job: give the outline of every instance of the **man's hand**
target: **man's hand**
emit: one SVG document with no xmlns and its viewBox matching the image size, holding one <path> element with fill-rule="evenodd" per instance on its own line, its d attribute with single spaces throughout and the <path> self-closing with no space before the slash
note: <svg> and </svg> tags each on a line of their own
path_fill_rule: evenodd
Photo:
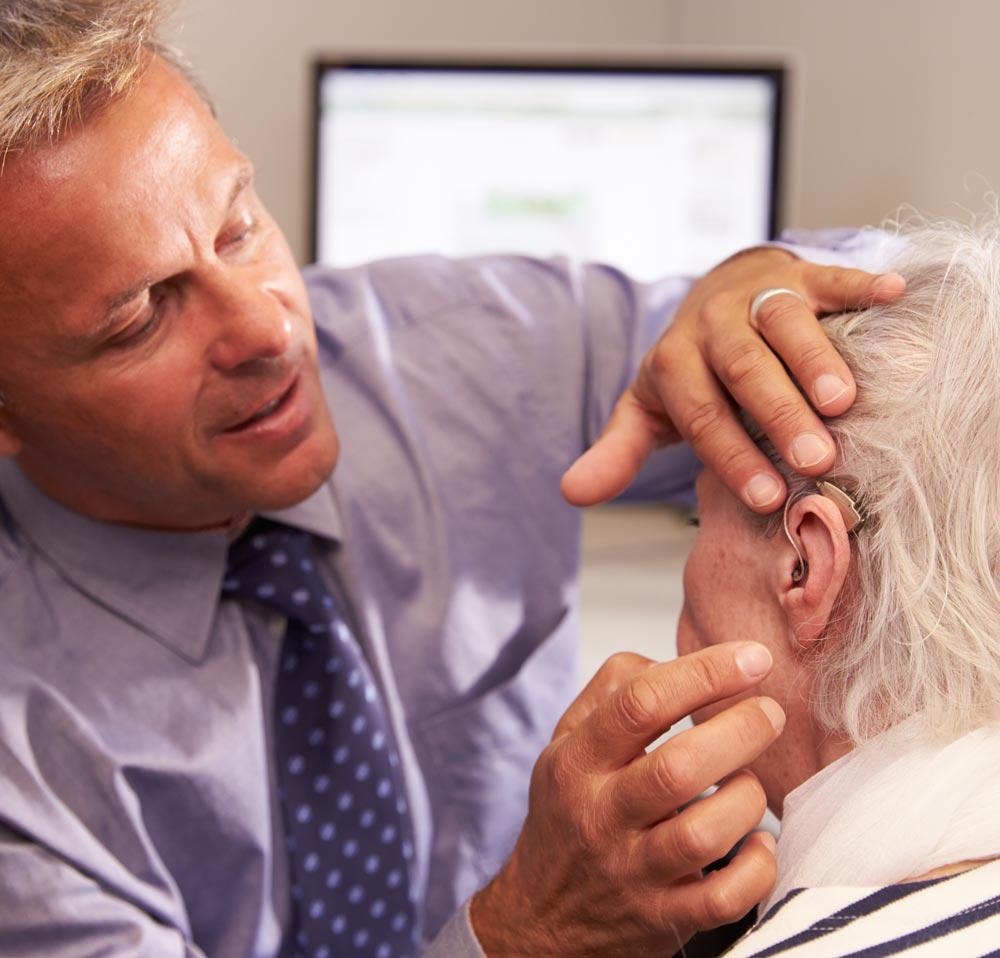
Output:
<svg viewBox="0 0 1000 958">
<path fill-rule="evenodd" d="M 700 869 L 724 855 L 761 820 L 766 804 L 762 788 L 751 773 L 741 770 L 777 738 L 785 720 L 781 708 L 770 698 L 747 698 L 646 753 L 646 748 L 674 723 L 690 712 L 751 688 L 771 670 L 770 653 L 757 643 L 725 643 L 662 665 L 632 653 L 612 657 L 566 712 L 532 773 L 528 817 L 510 860 L 493 882 L 472 900 L 472 924 L 488 958 L 641 958 L 674 954 L 693 933 L 739 919 L 771 890 L 774 879 L 773 838 L 752 834 L 729 865 L 702 878 Z M 676 811 L 720 780 L 722 784 L 712 796 Z"/>
<path fill-rule="evenodd" d="M 635 477 L 653 447 L 684 440 L 745 504 L 759 512 L 773 511 L 784 499 L 784 480 L 744 432 L 731 401 L 750 412 L 789 463 L 803 474 L 818 475 L 829 470 L 835 460 L 832 439 L 809 403 L 825 416 L 843 413 L 855 399 L 855 383 L 845 363 L 829 343 L 815 315 L 896 300 L 906 285 L 896 274 L 877 276 L 859 270 L 811 265 L 778 248 L 747 250 L 717 267 L 694 285 L 671 326 L 645 358 L 634 382 L 618 402 L 609 423 L 598 441 L 565 473 L 562 486 L 565 497 L 575 505 L 591 505 L 619 495 Z M 786 294 L 769 297 L 759 309 L 756 330 L 750 324 L 750 305 L 757 294 L 770 287 L 785 287 L 800 293 L 804 300 Z M 808 403 L 787 375 L 782 360 L 803 387 Z"/>
</svg>

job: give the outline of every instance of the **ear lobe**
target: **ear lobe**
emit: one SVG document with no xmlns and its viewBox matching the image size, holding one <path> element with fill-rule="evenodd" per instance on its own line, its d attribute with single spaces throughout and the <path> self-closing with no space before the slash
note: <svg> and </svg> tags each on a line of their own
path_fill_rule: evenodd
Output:
<svg viewBox="0 0 1000 958">
<path fill-rule="evenodd" d="M 820 495 L 814 494 L 796 500 L 788 510 L 788 531 L 798 545 L 805 564 L 805 573 L 796 581 L 792 574 L 799 560 L 790 542 L 782 551 L 779 568 L 781 580 L 779 600 L 789 622 L 791 634 L 799 647 L 804 648 L 816 642 L 826 631 L 836 599 L 845 583 L 850 562 L 850 543 L 843 517 L 833 502 Z"/>
</svg>

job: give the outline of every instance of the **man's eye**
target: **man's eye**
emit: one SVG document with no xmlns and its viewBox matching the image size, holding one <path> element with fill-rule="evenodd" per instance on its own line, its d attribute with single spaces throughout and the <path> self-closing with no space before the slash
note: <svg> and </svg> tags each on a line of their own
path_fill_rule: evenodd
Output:
<svg viewBox="0 0 1000 958">
<path fill-rule="evenodd" d="M 248 213 L 243 215 L 230 231 L 223 235 L 222 245 L 227 246 L 238 246 L 252 236 L 256 229 L 257 225 L 257 220 L 250 214 Z"/>
<path fill-rule="evenodd" d="M 133 321 L 111 340 L 111 346 L 116 347 L 128 347 L 141 343 L 155 331 L 159 324 L 162 316 L 166 292 L 161 288 L 154 286 L 149 290 L 147 302 Z"/>
<path fill-rule="evenodd" d="M 686 525 L 697 528 L 700 527 L 700 519 L 696 516 L 692 516 L 687 518 Z"/>
</svg>

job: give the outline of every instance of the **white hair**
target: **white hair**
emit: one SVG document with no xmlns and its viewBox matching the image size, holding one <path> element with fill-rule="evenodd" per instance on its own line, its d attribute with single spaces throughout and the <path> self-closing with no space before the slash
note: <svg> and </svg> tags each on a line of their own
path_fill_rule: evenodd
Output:
<svg viewBox="0 0 1000 958">
<path fill-rule="evenodd" d="M 116 99 L 127 94 L 141 78 L 152 54 L 161 56 L 190 81 L 190 69 L 178 52 L 162 42 L 159 35 L 169 4 L 163 0 L 1 0 L 0 5 L 0 158 L 42 142 L 53 142 L 76 124 L 84 121 Z"/>
<path fill-rule="evenodd" d="M 891 267 L 906 277 L 908 290 L 898 302 L 826 318 L 823 328 L 849 365 L 858 384 L 858 399 L 846 414 L 826 421 L 838 448 L 837 464 L 830 477 L 862 502 L 868 521 L 853 537 L 851 571 L 828 630 L 830 641 L 817 643 L 813 711 L 822 725 L 859 743 L 911 716 L 921 716 L 929 735 L 947 738 L 1000 718 L 1000 384 L 1000 217 L 994 214 L 969 224 L 924 221 L 900 229 L 908 239 L 907 252 Z M 780 464 L 793 496 L 808 492 L 814 484 Z"/>
</svg>

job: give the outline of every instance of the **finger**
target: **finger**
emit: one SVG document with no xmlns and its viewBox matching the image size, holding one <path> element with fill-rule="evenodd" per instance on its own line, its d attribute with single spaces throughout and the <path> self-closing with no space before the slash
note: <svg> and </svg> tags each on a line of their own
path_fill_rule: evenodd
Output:
<svg viewBox="0 0 1000 958">
<path fill-rule="evenodd" d="M 654 750 L 634 761 L 611 780 L 604 791 L 615 819 L 630 827 L 647 827 L 659 822 L 681 805 L 692 800 L 720 780 L 755 760 L 779 735 L 784 725 L 784 713 L 775 701 L 768 698 L 753 698 L 736 704 L 694 727 L 671 738 Z"/>
<path fill-rule="evenodd" d="M 720 860 L 731 851 L 738 842 L 759 825 L 766 809 L 766 801 L 762 787 L 753 774 L 742 769 L 727 779 L 711 796 L 693 803 L 678 814 L 662 822 L 648 832 L 641 845 L 643 857 L 643 874 L 654 884 L 671 882 Z"/>
<path fill-rule="evenodd" d="M 606 660 L 565 712 L 556 727 L 554 737 L 571 732 L 597 708 L 634 676 L 657 664 L 655 660 L 630 652 L 621 652 L 613 655 Z"/>
<path fill-rule="evenodd" d="M 844 411 L 853 403 L 856 393 L 856 385 L 847 365 L 828 339 L 818 319 L 806 304 L 793 296 L 774 296 L 764 302 L 756 314 L 756 328 L 776 355 L 780 356 L 798 381 L 816 409 L 827 415 L 837 415 Z M 742 404 L 767 432 L 754 407 L 759 406 L 751 392 Z M 780 442 L 780 437 L 772 437 L 773 441 Z"/>
<path fill-rule="evenodd" d="M 776 876 L 775 841 L 767 832 L 755 832 L 746 839 L 731 862 L 722 868 L 709 873 L 699 880 L 681 885 L 673 885 L 661 892 L 659 906 L 661 925 L 666 928 L 682 928 L 687 934 L 714 928 L 739 920 L 772 891 Z"/>
<path fill-rule="evenodd" d="M 905 290 L 905 282 L 897 273 L 878 276 L 859 270 L 807 264 L 803 277 L 805 302 L 792 295 L 775 295 L 763 301 L 755 316 L 756 328 L 799 383 L 814 407 L 826 415 L 838 415 L 850 407 L 856 397 L 856 385 L 848 367 L 828 340 L 814 311 L 833 312 L 894 300 Z M 799 390 L 789 381 L 769 350 L 763 348 L 750 330 L 739 327 L 730 338 L 720 336 L 712 341 L 710 362 L 737 402 L 757 421 L 786 461 L 805 474 L 817 475 L 830 470 L 836 451 L 824 426 L 800 398 Z"/>
<path fill-rule="evenodd" d="M 658 353 L 659 372 L 640 378 L 635 385 L 642 401 L 652 407 L 662 405 L 701 461 L 720 477 L 726 486 L 751 509 L 762 512 L 776 508 L 784 498 L 785 487 L 783 479 L 773 465 L 748 436 L 734 408 L 706 360 L 695 350 L 684 352 L 665 336 Z M 772 357 L 776 375 L 785 381 L 785 394 L 792 394 L 802 409 L 808 408 L 782 368 Z M 744 326 L 735 336 L 753 339 L 761 353 L 769 352 L 756 335 Z M 768 394 L 773 395 L 777 388 L 774 381 L 762 374 Z"/>
<path fill-rule="evenodd" d="M 856 394 L 856 387 L 849 368 L 827 339 L 815 315 L 816 311 L 828 313 L 869 306 L 877 302 L 890 302 L 905 292 L 905 280 L 897 274 L 874 275 L 860 270 L 804 264 L 802 287 L 805 303 L 792 296 L 773 296 L 764 301 L 756 313 L 756 328 L 789 368 L 816 409 L 826 415 L 838 415 L 851 406 Z"/>
<path fill-rule="evenodd" d="M 895 272 L 878 276 L 858 270 L 805 264 L 802 283 L 803 302 L 792 296 L 772 296 L 762 303 L 755 316 L 756 328 L 790 370 L 815 408 L 825 415 L 836 416 L 848 409 L 856 396 L 854 378 L 843 359 L 830 343 L 815 315 L 816 311 L 830 313 L 870 306 L 878 302 L 891 302 L 905 291 L 906 281 Z"/>
<path fill-rule="evenodd" d="M 572 756 L 577 766 L 609 771 L 621 768 L 681 718 L 720 699 L 739 693 L 760 681 L 771 670 L 772 660 L 767 648 L 754 642 L 720 644 L 647 669 L 631 678 L 614 694 L 590 713 L 566 744 L 577 753 Z"/>
<path fill-rule="evenodd" d="M 620 397 L 602 434 L 595 442 L 564 474 L 561 484 L 562 495 L 573 505 L 588 506 L 613 498 L 625 490 L 635 477 L 655 445 L 668 439 L 663 433 L 663 423 L 655 421 L 644 407 L 639 404 L 631 389 Z"/>
<path fill-rule="evenodd" d="M 801 292 L 819 312 L 830 313 L 842 312 L 851 309 L 866 308 L 874 303 L 895 301 L 905 290 L 906 284 L 904 277 L 894 273 L 877 275 L 860 270 L 843 267 L 834 267 L 803 263 L 804 287 Z"/>
<path fill-rule="evenodd" d="M 708 362 L 734 400 L 749 413 L 771 439 L 781 456 L 797 470 L 807 474 L 822 474 L 832 468 L 836 449 L 825 427 L 767 344 L 749 326 L 721 329 L 708 345 Z M 803 322 L 815 327 L 818 322 L 802 302 L 792 296 L 776 296 L 766 302 L 759 312 L 759 322 L 768 323 L 771 330 L 780 326 L 789 327 Z"/>
</svg>

